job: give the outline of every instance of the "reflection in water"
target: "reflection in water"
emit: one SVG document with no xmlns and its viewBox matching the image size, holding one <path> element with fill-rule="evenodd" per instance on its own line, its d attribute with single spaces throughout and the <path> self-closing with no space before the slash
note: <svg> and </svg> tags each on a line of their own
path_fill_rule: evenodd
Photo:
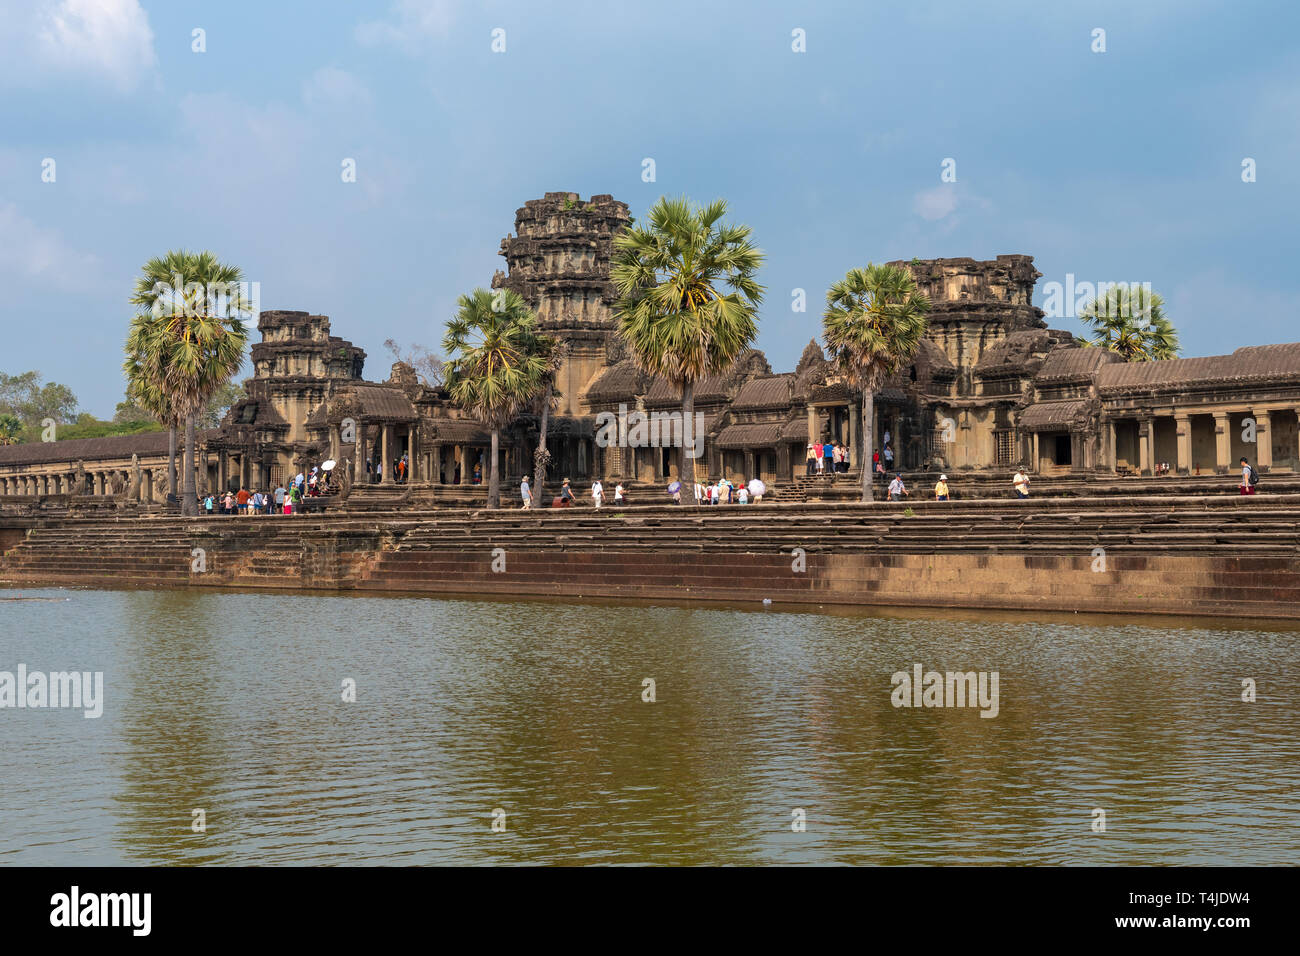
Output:
<svg viewBox="0 0 1300 956">
<path fill-rule="evenodd" d="M 0 862 L 27 864 L 193 863 L 758 863 L 1291 863 L 1296 856 L 1300 755 L 1295 630 L 1210 628 L 1194 623 L 1034 619 L 1026 615 L 864 615 L 281 594 L 40 591 L 24 595 L 72 597 L 70 601 L 0 603 L 0 669 L 103 670 L 106 690 L 105 716 L 87 721 L 77 711 L 0 710 L 7 783 L 0 791 Z M 988 720 L 972 709 L 895 709 L 890 675 L 919 663 L 927 670 L 999 671 L 1000 714 Z M 1241 701 L 1243 677 L 1257 681 L 1259 702 Z M 1093 808 L 1106 810 L 1107 833 L 1091 832 Z M 191 832 L 193 809 L 206 811 L 207 832 Z M 807 832 L 790 829 L 796 807 L 807 813 Z M 489 827 L 496 807 L 507 813 L 504 834 Z M 654 679 L 657 701 L 642 702 L 643 679 Z M 357 702 L 342 701 L 342 683 L 356 680 Z"/>
</svg>

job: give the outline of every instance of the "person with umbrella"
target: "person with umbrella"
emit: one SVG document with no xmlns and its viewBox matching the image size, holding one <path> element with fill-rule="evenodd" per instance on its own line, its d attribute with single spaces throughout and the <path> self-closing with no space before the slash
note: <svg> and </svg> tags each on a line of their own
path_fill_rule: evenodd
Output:
<svg viewBox="0 0 1300 956">
<path fill-rule="evenodd" d="M 668 487 L 668 492 L 672 498 L 675 505 L 680 505 L 681 501 L 681 482 L 677 480 L 672 481 Z"/>
<path fill-rule="evenodd" d="M 748 484 L 748 492 L 754 504 L 761 503 L 762 497 L 766 491 L 765 483 L 760 479 L 755 476 Z"/>
</svg>

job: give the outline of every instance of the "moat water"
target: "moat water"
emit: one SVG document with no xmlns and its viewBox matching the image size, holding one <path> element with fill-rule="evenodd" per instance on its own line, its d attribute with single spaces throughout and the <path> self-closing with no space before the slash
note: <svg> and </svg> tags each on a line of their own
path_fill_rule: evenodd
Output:
<svg viewBox="0 0 1300 956">
<path fill-rule="evenodd" d="M 1190 622 L 931 613 L 901 617 L 760 610 L 183 591 L 0 590 L 0 704 L 5 672 L 103 672 L 102 716 L 48 707 L 0 707 L 0 864 L 318 864 L 717 863 L 1291 864 L 1300 850 L 1300 630 Z M 899 707 L 893 674 L 925 670 L 998 673 L 996 717 L 992 707 Z M 1256 701 L 1243 701 L 1243 682 L 1254 681 Z"/>
</svg>

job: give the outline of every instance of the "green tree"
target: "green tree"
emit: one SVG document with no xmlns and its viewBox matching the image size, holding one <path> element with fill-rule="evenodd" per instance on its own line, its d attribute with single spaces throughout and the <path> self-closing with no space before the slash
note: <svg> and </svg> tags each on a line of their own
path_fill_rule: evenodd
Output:
<svg viewBox="0 0 1300 956">
<path fill-rule="evenodd" d="M 458 299 L 459 312 L 449 323 L 443 346 L 447 357 L 444 368 L 446 386 L 453 401 L 491 430 L 491 448 L 489 464 L 488 508 L 499 508 L 500 489 L 499 458 L 500 433 L 524 407 L 534 401 L 542 386 L 546 365 L 534 316 L 521 296 L 505 289 L 494 292 L 481 288 Z"/>
<path fill-rule="evenodd" d="M 17 443 L 19 435 L 23 427 L 23 423 L 17 416 L 4 411 L 0 416 L 0 444 L 9 445 Z"/>
<path fill-rule="evenodd" d="M 1116 352 L 1127 362 L 1140 362 L 1176 358 L 1180 351 L 1178 333 L 1164 310 L 1162 296 L 1136 284 L 1112 286 L 1100 297 L 1095 297 L 1085 305 L 1079 317 L 1094 336 L 1084 344 Z"/>
<path fill-rule="evenodd" d="M 40 371 L 31 370 L 17 375 L 0 374 L 0 413 L 15 415 L 27 429 L 38 429 L 42 421 L 48 418 L 62 425 L 75 420 L 78 402 L 70 388 L 58 383 L 43 383 Z"/>
<path fill-rule="evenodd" d="M 237 267 L 220 262 L 213 253 L 176 250 L 146 262 L 130 302 L 143 308 L 132 320 L 126 346 L 127 359 L 124 365 L 133 398 L 157 414 L 171 415 L 173 424 L 184 423 L 185 433 L 181 500 L 183 515 L 197 515 L 194 456 L 195 421 L 212 397 L 242 367 L 247 337 L 243 319 L 252 313 L 240 291 L 243 275 Z"/>
<path fill-rule="evenodd" d="M 547 447 L 549 419 L 560 393 L 556 385 L 558 374 L 568 354 L 568 344 L 551 336 L 538 335 L 538 350 L 545 364 L 539 401 L 540 415 L 539 441 L 534 457 L 534 481 L 531 489 L 535 502 L 544 501 L 544 491 L 551 455 Z"/>
<path fill-rule="evenodd" d="M 862 390 L 863 447 L 858 457 L 862 464 L 862 501 L 872 501 L 871 455 L 873 447 L 874 393 L 916 353 L 926 329 L 930 302 L 917 288 L 914 277 L 905 267 L 869 264 L 864 268 L 853 269 L 827 291 L 827 305 L 823 318 L 824 344 L 849 382 Z"/>
<path fill-rule="evenodd" d="M 620 297 L 615 306 L 620 331 L 636 363 L 647 372 L 664 378 L 681 390 L 684 441 L 679 460 L 679 478 L 688 488 L 694 484 L 694 448 L 703 438 L 694 434 L 694 386 L 702 378 L 728 370 L 757 336 L 756 313 L 764 291 L 754 277 L 763 260 L 763 253 L 752 244 L 749 226 L 722 223 L 728 205 L 721 199 L 702 207 L 685 198 L 661 197 L 647 213 L 647 225 L 630 228 L 615 238 L 611 276 Z M 694 503 L 694 496 L 688 492 L 683 499 Z"/>
</svg>

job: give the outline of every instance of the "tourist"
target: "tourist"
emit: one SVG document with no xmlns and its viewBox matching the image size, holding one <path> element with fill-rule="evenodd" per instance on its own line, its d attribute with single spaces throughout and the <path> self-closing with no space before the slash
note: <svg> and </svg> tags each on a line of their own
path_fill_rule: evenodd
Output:
<svg viewBox="0 0 1300 956">
<path fill-rule="evenodd" d="M 674 505 L 680 505 L 681 501 L 681 485 L 680 481 L 675 480 L 670 483 L 667 489 Z M 616 488 L 616 502 L 620 494 Z M 621 490 L 621 484 L 617 487 Z"/>
<path fill-rule="evenodd" d="M 813 449 L 815 458 L 814 462 L 817 474 L 822 474 L 824 466 L 824 460 L 823 455 L 824 445 L 819 441 L 813 444 Z"/>
<path fill-rule="evenodd" d="M 1029 496 L 1029 478 L 1023 467 L 1019 467 L 1013 478 L 1013 487 L 1018 498 L 1026 500 Z"/>
<path fill-rule="evenodd" d="M 836 443 L 833 441 L 823 445 L 824 465 L 824 472 L 831 473 L 835 470 L 834 459 L 834 449 Z"/>
<path fill-rule="evenodd" d="M 570 479 L 563 479 L 561 491 L 558 500 L 560 507 L 571 507 L 576 501 L 570 486 Z"/>
<path fill-rule="evenodd" d="M 593 483 L 591 489 L 591 495 L 595 508 L 599 509 L 603 501 L 603 486 L 598 478 Z"/>
<path fill-rule="evenodd" d="M 766 493 L 766 484 L 760 479 L 756 477 L 749 482 L 748 487 L 749 494 L 755 504 L 761 503 L 763 495 Z"/>
<path fill-rule="evenodd" d="M 706 498 L 706 492 L 704 486 L 697 477 L 695 484 L 694 494 L 696 505 L 699 506 L 707 503 Z"/>
<path fill-rule="evenodd" d="M 482 465 L 481 460 L 475 464 L 472 475 L 472 484 L 482 484 Z"/>
<path fill-rule="evenodd" d="M 948 501 L 950 496 L 949 489 L 947 482 L 947 476 L 941 474 L 939 480 L 936 484 L 934 489 L 936 501 Z"/>
<path fill-rule="evenodd" d="M 241 486 L 240 490 L 235 497 L 235 501 L 238 513 L 243 514 L 247 514 L 248 505 L 251 495 L 249 491 Z"/>
<path fill-rule="evenodd" d="M 806 464 L 806 474 L 811 477 L 816 469 L 816 463 L 817 458 L 815 450 L 815 446 L 812 442 L 807 445 Z"/>
<path fill-rule="evenodd" d="M 1239 462 L 1242 467 L 1242 481 L 1239 487 L 1240 495 L 1252 495 L 1256 494 L 1256 487 L 1258 483 L 1258 474 L 1254 468 L 1248 462 L 1247 457 L 1242 457 Z"/>
<path fill-rule="evenodd" d="M 891 446 L 888 443 L 888 437 L 886 437 L 886 443 L 884 447 L 884 463 L 886 471 L 892 471 L 894 463 L 894 453 Z"/>
<path fill-rule="evenodd" d="M 715 487 L 714 503 L 718 505 L 722 504 L 724 500 L 728 500 L 728 483 L 726 477 L 720 477 Z"/>
<path fill-rule="evenodd" d="M 891 442 L 891 432 L 887 427 L 884 431 L 882 445 L 885 446 L 889 446 Z"/>
<path fill-rule="evenodd" d="M 841 463 L 840 470 L 845 473 L 849 472 L 851 458 L 849 445 L 847 443 L 842 446 Z"/>
<path fill-rule="evenodd" d="M 204 510 L 208 516 L 213 516 L 215 505 L 215 500 L 213 494 L 208 494 L 203 501 L 203 506 Z"/>
<path fill-rule="evenodd" d="M 397 465 L 397 473 L 399 483 L 404 483 L 408 467 L 407 460 L 407 455 L 403 454 Z"/>
<path fill-rule="evenodd" d="M 261 514 L 263 502 L 263 496 L 260 490 L 255 490 L 250 501 L 250 514 L 256 515 Z"/>
<path fill-rule="evenodd" d="M 843 453 L 842 445 L 841 447 L 837 441 L 832 443 L 832 468 L 835 473 L 839 473 L 842 471 Z"/>
<path fill-rule="evenodd" d="M 532 495 L 529 483 L 529 476 L 525 475 L 522 479 L 520 489 L 523 510 L 530 510 L 532 502 Z"/>
<path fill-rule="evenodd" d="M 273 496 L 275 507 L 275 513 L 282 514 L 284 513 L 285 500 L 287 492 L 282 482 L 280 482 L 274 491 Z"/>
<path fill-rule="evenodd" d="M 233 494 L 229 491 L 227 491 L 223 499 L 223 506 L 222 513 L 226 515 L 233 515 L 235 507 L 235 499 Z"/>
<path fill-rule="evenodd" d="M 749 493 L 748 488 L 742 477 L 736 492 L 737 502 L 741 505 L 746 505 L 748 502 Z"/>
<path fill-rule="evenodd" d="M 888 496 L 891 501 L 899 501 L 905 496 L 911 495 L 905 488 L 901 473 L 897 473 L 888 488 Z"/>
<path fill-rule="evenodd" d="M 624 487 L 621 482 L 616 484 L 616 487 L 614 493 L 614 503 L 617 505 L 622 505 L 627 503 L 624 493 Z M 678 504 L 680 501 L 680 491 L 678 494 Z"/>
</svg>

